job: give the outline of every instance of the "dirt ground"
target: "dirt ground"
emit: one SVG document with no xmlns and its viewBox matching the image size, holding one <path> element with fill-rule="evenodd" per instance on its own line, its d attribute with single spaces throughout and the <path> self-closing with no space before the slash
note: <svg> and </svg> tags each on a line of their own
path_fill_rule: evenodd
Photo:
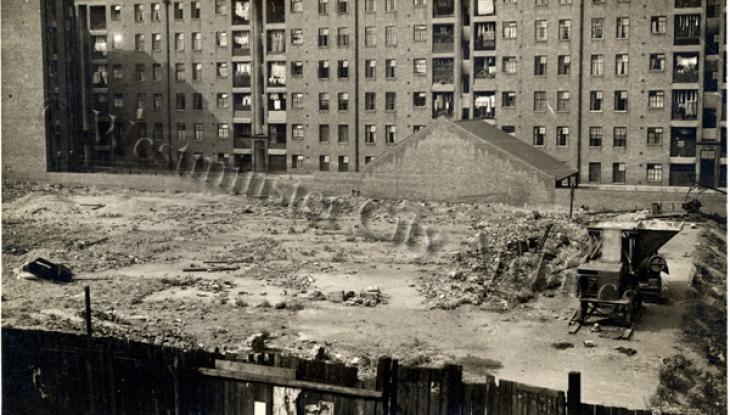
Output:
<svg viewBox="0 0 730 415">
<path fill-rule="evenodd" d="M 567 389 L 568 371 L 582 371 L 584 401 L 638 408 L 647 407 L 657 387 L 661 360 L 677 353 L 680 341 L 680 321 L 689 290 L 693 256 L 699 228 L 689 225 L 663 248 L 671 271 L 668 281 L 670 303 L 647 306 L 630 342 L 582 329 L 577 335 L 568 334 L 567 323 L 577 306 L 569 270 L 585 252 L 587 236 L 581 222 L 568 222 L 561 213 L 486 205 L 370 202 L 360 198 L 344 199 L 333 220 L 325 220 L 317 203 L 288 207 L 266 200 L 218 194 L 149 193 L 47 185 L 6 183 L 3 187 L 2 326 L 45 328 L 70 331 L 83 331 L 83 286 L 91 286 L 95 332 L 176 346 L 197 346 L 229 353 L 247 353 L 249 336 L 267 330 L 271 348 L 307 356 L 323 345 L 331 359 L 360 366 L 363 373 L 371 371 L 378 356 L 388 354 L 400 359 L 403 364 L 439 365 L 448 361 L 465 365 L 465 375 L 474 380 L 486 374 L 538 386 Z M 73 283 L 59 284 L 22 278 L 18 266 L 39 256 L 67 264 L 77 274 Z M 556 257 L 548 262 L 542 290 L 535 294 L 528 289 L 537 257 L 532 246 L 550 222 L 554 225 L 546 245 Z M 214 259 L 234 261 L 226 266 L 238 269 L 216 272 L 186 272 L 182 269 Z M 621 345 L 637 351 L 632 357 L 615 350 Z M 575 346 L 561 349 L 550 346 L 563 341 Z M 592 340 L 597 347 L 584 347 L 583 341 Z"/>
</svg>

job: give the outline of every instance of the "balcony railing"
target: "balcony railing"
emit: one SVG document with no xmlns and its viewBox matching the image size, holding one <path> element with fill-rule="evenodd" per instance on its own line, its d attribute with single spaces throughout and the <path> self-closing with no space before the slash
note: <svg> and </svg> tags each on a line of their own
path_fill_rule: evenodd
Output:
<svg viewBox="0 0 730 415">
<path fill-rule="evenodd" d="M 696 69 L 692 70 L 681 71 L 675 70 L 673 74 L 673 83 L 694 83 L 698 82 L 699 78 L 699 73 Z"/>
<path fill-rule="evenodd" d="M 675 0 L 675 8 L 684 8 L 701 7 L 702 5 L 702 1 L 700 0 Z"/>
<path fill-rule="evenodd" d="M 266 23 L 284 23 L 285 19 L 285 5 L 283 0 L 269 0 L 266 4 L 266 11 L 267 9 L 266 18 Z"/>
<path fill-rule="evenodd" d="M 234 148 L 241 149 L 251 149 L 252 147 L 252 137 L 250 136 L 234 136 Z"/>
<path fill-rule="evenodd" d="M 433 17 L 448 17 L 454 15 L 454 0 L 434 0 L 433 5 Z"/>
<path fill-rule="evenodd" d="M 233 81 L 233 86 L 236 87 L 250 87 L 251 85 L 251 75 L 247 73 L 243 74 L 234 74 Z"/>
<path fill-rule="evenodd" d="M 434 59 L 433 70 L 433 83 L 449 84 L 453 84 L 454 80 L 454 69 L 453 62 L 447 63 L 441 63 Z"/>
</svg>

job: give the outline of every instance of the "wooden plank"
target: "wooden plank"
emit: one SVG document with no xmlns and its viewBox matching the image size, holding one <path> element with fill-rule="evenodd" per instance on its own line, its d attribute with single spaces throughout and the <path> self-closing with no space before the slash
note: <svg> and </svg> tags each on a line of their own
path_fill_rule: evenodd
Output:
<svg viewBox="0 0 730 415">
<path fill-rule="evenodd" d="M 429 406 L 428 415 L 440 415 L 440 408 L 442 404 L 443 396 L 442 377 L 442 370 L 436 369 L 427 369 L 429 376 Z"/>
<path fill-rule="evenodd" d="M 486 411 L 486 404 L 487 384 L 482 383 L 472 385 L 473 390 L 472 395 L 472 415 L 485 415 Z"/>
<path fill-rule="evenodd" d="M 416 369 L 417 383 L 417 404 L 415 413 L 428 415 L 429 411 L 430 390 L 429 369 L 419 368 Z"/>
<path fill-rule="evenodd" d="M 472 415 L 472 404 L 473 384 L 463 384 L 463 408 L 462 415 Z"/>
<path fill-rule="evenodd" d="M 239 372 L 246 374 L 267 376 L 276 377 L 280 377 L 288 379 L 296 379 L 296 370 L 292 369 L 275 367 L 241 362 L 224 360 L 217 360 L 215 362 L 215 369 Z"/>
<path fill-rule="evenodd" d="M 369 399 L 378 399 L 382 398 L 382 392 L 377 391 L 332 385 L 308 381 L 304 381 L 259 375 L 255 375 L 223 370 L 206 368 L 197 368 L 198 372 L 204 375 L 209 376 L 226 379 L 243 380 L 241 381 L 264 383 L 272 385 L 299 388 L 329 393 L 346 395 Z"/>
<path fill-rule="evenodd" d="M 541 395 L 546 395 L 557 398 L 561 391 L 545 388 L 533 386 L 515 382 L 511 382 L 515 388 L 531 393 Z"/>
<path fill-rule="evenodd" d="M 497 387 L 495 383 L 495 378 L 491 375 L 486 375 L 486 393 L 485 408 L 488 415 L 498 414 L 497 399 Z"/>
</svg>

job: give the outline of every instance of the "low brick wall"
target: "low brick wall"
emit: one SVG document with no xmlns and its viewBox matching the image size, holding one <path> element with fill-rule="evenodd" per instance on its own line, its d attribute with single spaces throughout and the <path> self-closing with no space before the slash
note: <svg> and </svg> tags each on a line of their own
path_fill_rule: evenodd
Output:
<svg viewBox="0 0 730 415">
<path fill-rule="evenodd" d="M 206 182 L 200 177 L 179 176 L 168 174 L 117 174 L 95 173 L 47 173 L 29 178 L 35 181 L 72 185 L 96 186 L 100 188 L 125 189 L 144 191 L 175 192 L 229 192 L 235 187 L 237 193 L 246 193 L 252 196 L 261 192 L 265 195 L 270 195 L 278 189 L 289 193 L 294 186 L 298 186 L 301 195 L 311 192 L 319 192 L 326 196 L 345 196 L 352 195 L 353 190 L 360 191 L 363 196 L 387 199 L 400 199 L 395 192 L 389 195 L 390 189 L 385 188 L 375 193 L 368 193 L 368 189 L 376 188 L 376 183 L 372 183 L 368 186 L 363 186 L 361 177 L 355 173 L 325 173 L 294 175 L 290 174 L 239 174 L 238 182 L 234 182 L 232 173 L 222 178 L 217 174 L 211 174 Z M 584 205 L 593 211 L 610 210 L 649 209 L 654 202 L 661 203 L 664 211 L 679 211 L 687 193 L 687 188 L 654 187 L 650 188 L 612 186 L 608 187 L 585 187 L 576 188 L 574 204 L 575 210 Z M 699 197 L 703 205 L 703 212 L 714 213 L 726 216 L 727 196 L 708 190 Z M 555 189 L 555 201 L 552 205 L 567 209 L 570 202 L 570 189 Z M 509 201 L 495 201 L 492 197 L 484 199 L 476 195 L 470 199 L 450 200 L 456 202 L 492 203 Z M 6 176 L 4 180 L 26 180 L 24 176 Z M 697 191 L 693 190 L 690 197 L 697 197 Z"/>
</svg>

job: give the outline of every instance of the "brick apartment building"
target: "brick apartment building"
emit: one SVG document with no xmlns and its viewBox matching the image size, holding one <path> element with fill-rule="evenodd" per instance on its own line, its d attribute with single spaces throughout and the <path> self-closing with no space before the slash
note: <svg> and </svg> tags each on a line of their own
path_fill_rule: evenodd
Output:
<svg viewBox="0 0 730 415">
<path fill-rule="evenodd" d="M 62 112 L 64 132 L 48 132 L 50 166 L 63 169 L 141 166 L 164 168 L 187 167 L 202 160 L 247 170 L 299 173 L 361 171 L 364 165 L 437 117 L 485 120 L 581 170 L 581 183 L 687 185 L 695 179 L 712 186 L 726 187 L 725 82 L 725 7 L 719 0 L 128 0 L 46 0 L 46 11 L 56 8 L 75 29 L 61 36 L 55 22 L 46 23 L 46 38 L 68 54 L 62 66 L 50 67 L 56 54 L 46 51 L 48 85 L 61 74 L 67 78 L 59 87 L 78 117 Z"/>
</svg>

